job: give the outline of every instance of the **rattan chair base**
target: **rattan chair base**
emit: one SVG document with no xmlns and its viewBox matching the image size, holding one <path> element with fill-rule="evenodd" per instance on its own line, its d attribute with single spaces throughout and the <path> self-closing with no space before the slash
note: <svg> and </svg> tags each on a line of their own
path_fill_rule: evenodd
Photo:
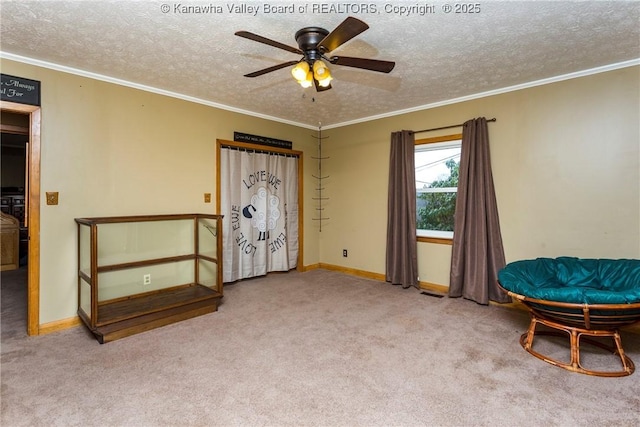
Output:
<svg viewBox="0 0 640 427">
<path fill-rule="evenodd" d="M 546 362 L 570 371 L 590 375 L 606 377 L 618 377 L 631 375 L 635 370 L 635 366 L 633 362 L 624 352 L 622 346 L 619 332 L 617 329 L 609 330 L 601 330 L 585 329 L 574 326 L 569 326 L 536 316 L 534 313 L 531 313 L 531 322 L 527 332 L 521 335 L 520 343 L 525 350 L 534 356 Z M 622 364 L 622 370 L 616 371 L 599 371 L 588 369 L 582 366 L 580 362 L 580 345 L 581 341 L 611 352 L 619 357 Z M 565 337 L 568 333 L 570 340 L 570 348 L 571 356 L 569 364 L 542 354 L 533 349 L 534 335 L 558 336 Z M 615 347 L 606 345 L 601 342 L 588 338 L 589 336 L 594 337 L 611 337 L 615 343 Z M 539 323 L 551 328 L 563 332 L 549 331 L 537 331 L 536 328 Z"/>
</svg>

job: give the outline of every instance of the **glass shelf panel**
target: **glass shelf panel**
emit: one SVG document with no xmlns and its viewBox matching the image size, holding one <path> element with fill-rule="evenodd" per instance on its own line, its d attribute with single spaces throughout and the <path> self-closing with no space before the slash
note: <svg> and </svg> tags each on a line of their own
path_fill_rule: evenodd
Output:
<svg viewBox="0 0 640 427">
<path fill-rule="evenodd" d="M 218 264 L 214 263 L 207 260 L 200 259 L 198 262 L 199 274 L 199 284 L 206 286 L 219 291 L 217 284 Z"/>
<path fill-rule="evenodd" d="M 91 305 L 91 285 L 83 279 L 80 279 L 80 308 L 91 318 L 92 314 Z"/>
<path fill-rule="evenodd" d="M 185 261 L 175 262 L 132 268 L 121 270 L 102 272 L 98 274 L 98 301 L 101 302 L 142 293 L 154 291 L 180 285 L 193 284 L 195 280 L 194 260 L 187 260 Z M 147 274 L 149 277 L 149 284 L 145 285 L 144 280 Z"/>
<path fill-rule="evenodd" d="M 193 219 L 180 220 L 110 223 L 98 225 L 98 266 L 102 266 L 133 262 L 145 260 L 192 254 L 194 249 L 194 223 Z"/>
<path fill-rule="evenodd" d="M 90 242 L 91 234 L 91 228 L 89 225 L 79 224 L 79 253 L 80 271 L 87 275 L 87 276 L 91 277 L 91 240 Z"/>
<path fill-rule="evenodd" d="M 215 259 L 217 255 L 217 233 L 218 235 L 217 222 L 215 219 L 203 218 L 198 219 L 199 246 L 198 250 L 200 255 L 204 255 Z"/>
</svg>

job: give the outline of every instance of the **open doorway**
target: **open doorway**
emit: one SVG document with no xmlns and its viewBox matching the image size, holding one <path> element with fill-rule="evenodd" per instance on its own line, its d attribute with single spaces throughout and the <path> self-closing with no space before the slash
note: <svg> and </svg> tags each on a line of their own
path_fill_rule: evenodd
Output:
<svg viewBox="0 0 640 427">
<path fill-rule="evenodd" d="M 26 327 L 28 335 L 39 335 L 39 273 L 40 187 L 40 107 L 2 101 L 0 105 L 1 114 L 0 127 L 2 134 L 1 146 L 2 150 L 2 211 L 18 219 L 19 229 L 19 250 L 20 268 L 26 268 L 27 308 L 27 322 Z"/>
<path fill-rule="evenodd" d="M 28 258 L 28 223 L 25 208 L 25 191 L 28 180 L 27 155 L 29 136 L 29 115 L 7 113 L 3 112 L 1 116 L 0 157 L 1 162 L 0 169 L 0 208 L 3 213 L 13 216 L 19 222 L 19 238 L 18 253 L 19 267 L 26 267 Z"/>
</svg>

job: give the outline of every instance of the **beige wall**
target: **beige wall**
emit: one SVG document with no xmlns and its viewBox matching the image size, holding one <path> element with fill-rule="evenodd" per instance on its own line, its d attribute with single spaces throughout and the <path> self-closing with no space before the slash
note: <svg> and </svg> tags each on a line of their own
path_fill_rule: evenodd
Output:
<svg viewBox="0 0 640 427">
<path fill-rule="evenodd" d="M 640 67 L 632 67 L 379 120 L 328 130 L 325 151 L 329 157 L 325 169 L 330 177 L 326 183 L 326 215 L 331 218 L 323 229 L 320 241 L 320 257 L 323 262 L 383 274 L 385 269 L 385 254 L 388 164 L 390 132 L 403 129 L 417 130 L 460 123 L 475 117 L 497 118 L 497 122 L 489 124 L 493 170 L 506 257 L 507 261 L 544 256 L 619 257 L 640 258 Z M 420 281 L 448 286 L 451 247 L 446 245 L 418 243 Z M 350 257 L 341 257 L 346 247 Z M 418 137 L 436 136 L 431 132 Z"/>
<path fill-rule="evenodd" d="M 319 234 L 316 220 L 315 183 L 311 175 L 317 173 L 317 146 L 311 130 L 247 116 L 142 91 L 10 61 L 1 60 L 3 72 L 42 81 L 41 324 L 74 316 L 76 309 L 76 232 L 73 217 L 91 216 L 196 212 L 215 213 L 215 204 L 203 203 L 203 192 L 215 193 L 215 139 L 232 139 L 234 130 L 294 141 L 294 149 L 304 151 L 304 265 L 325 263 L 384 275 L 389 141 L 390 132 L 402 129 L 421 129 L 460 123 L 477 116 L 496 117 L 499 121 L 489 124 L 494 176 L 507 261 L 540 256 L 640 257 L 640 66 L 619 70 L 325 131 L 323 175 L 330 175 L 325 182 L 325 221 Z M 419 243 L 419 277 L 423 281 L 448 286 L 451 246 Z M 44 192 L 60 191 L 60 205 L 45 206 Z M 349 250 L 349 258 L 342 258 L 342 249 Z"/>
<path fill-rule="evenodd" d="M 206 191 L 215 195 L 216 138 L 232 140 L 234 130 L 293 141 L 294 149 L 304 151 L 304 163 L 310 164 L 309 156 L 315 152 L 316 143 L 311 130 L 217 109 L 160 95 L 7 60 L 1 60 L 2 72 L 41 81 L 42 94 L 41 161 L 41 225 L 40 324 L 75 316 L 77 305 L 76 217 L 173 213 L 216 213 L 215 203 L 205 204 L 203 195 Z M 311 219 L 313 212 L 304 211 L 304 264 L 318 263 L 318 243 Z M 47 206 L 44 197 L 46 191 L 59 191 L 59 206 Z M 303 184 L 306 189 L 314 186 L 307 173 Z"/>
</svg>

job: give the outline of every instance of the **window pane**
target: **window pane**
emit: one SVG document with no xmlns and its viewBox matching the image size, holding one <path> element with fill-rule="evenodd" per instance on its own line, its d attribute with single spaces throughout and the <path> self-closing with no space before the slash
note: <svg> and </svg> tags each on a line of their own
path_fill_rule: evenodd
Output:
<svg viewBox="0 0 640 427">
<path fill-rule="evenodd" d="M 455 207 L 456 193 L 419 193 L 417 199 L 417 228 L 424 230 L 453 231 Z"/>
<path fill-rule="evenodd" d="M 420 235 L 429 235 L 429 231 L 441 236 L 441 232 L 453 232 L 455 208 L 458 180 L 461 145 L 461 140 L 455 140 L 442 143 L 433 143 L 416 146 L 415 154 L 416 172 L 415 170 L 416 188 L 417 229 Z"/>
<path fill-rule="evenodd" d="M 452 148 L 436 149 L 425 150 L 427 149 L 416 150 L 415 156 L 416 180 L 416 190 L 437 186 L 440 187 L 446 185 L 432 185 L 440 181 L 447 181 L 451 176 L 453 164 L 459 164 L 460 156 L 460 146 Z M 457 168 L 456 166 L 455 184 L 446 186 L 457 187 Z"/>
</svg>

